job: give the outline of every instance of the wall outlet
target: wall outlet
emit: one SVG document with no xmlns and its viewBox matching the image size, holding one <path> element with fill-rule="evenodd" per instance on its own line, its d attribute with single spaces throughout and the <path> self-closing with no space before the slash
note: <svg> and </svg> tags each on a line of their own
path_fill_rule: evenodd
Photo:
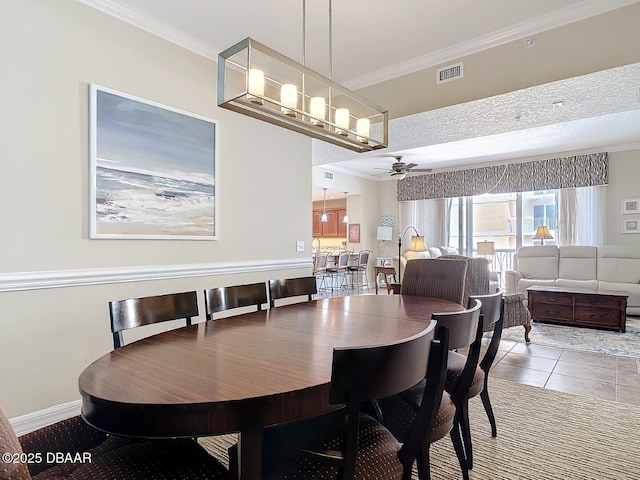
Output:
<svg viewBox="0 0 640 480">
<path fill-rule="evenodd" d="M 296 251 L 299 252 L 304 252 L 305 247 L 304 246 L 304 241 L 297 241 L 296 244 Z"/>
</svg>

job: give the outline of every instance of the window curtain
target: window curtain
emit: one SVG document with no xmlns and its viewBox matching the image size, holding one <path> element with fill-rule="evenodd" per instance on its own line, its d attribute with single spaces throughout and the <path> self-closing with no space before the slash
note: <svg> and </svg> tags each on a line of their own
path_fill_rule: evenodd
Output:
<svg viewBox="0 0 640 480">
<path fill-rule="evenodd" d="M 408 226 L 412 226 L 416 228 L 417 232 L 425 237 L 425 242 L 428 247 L 448 245 L 448 227 L 449 221 L 448 216 L 447 199 L 431 199 L 429 200 L 423 200 L 404 202 L 400 202 L 399 221 L 399 233 L 402 234 Z M 403 239 L 403 251 L 407 248 L 412 232 L 407 232 L 407 234 Z"/>
<path fill-rule="evenodd" d="M 606 199 L 606 186 L 595 186 L 591 187 L 567 188 L 558 190 L 558 245 L 584 245 L 599 246 L 604 244 Z"/>
</svg>

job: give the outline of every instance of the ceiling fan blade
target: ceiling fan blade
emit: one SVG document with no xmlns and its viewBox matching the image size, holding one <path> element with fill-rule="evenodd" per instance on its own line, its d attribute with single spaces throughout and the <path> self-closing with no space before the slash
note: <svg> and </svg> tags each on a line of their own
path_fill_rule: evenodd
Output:
<svg viewBox="0 0 640 480">
<path fill-rule="evenodd" d="M 419 165 L 415 163 L 408 163 L 410 164 L 406 164 L 405 168 L 408 170 L 409 169 L 413 169 L 411 168 L 415 167 Z"/>
<path fill-rule="evenodd" d="M 431 168 L 425 168 L 421 169 L 411 169 L 410 172 L 413 173 L 427 173 L 432 172 L 433 169 Z"/>
</svg>

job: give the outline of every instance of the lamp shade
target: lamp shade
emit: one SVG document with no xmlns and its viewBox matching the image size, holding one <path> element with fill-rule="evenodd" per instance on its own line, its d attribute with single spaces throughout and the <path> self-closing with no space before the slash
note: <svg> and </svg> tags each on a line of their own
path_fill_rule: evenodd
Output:
<svg viewBox="0 0 640 480">
<path fill-rule="evenodd" d="M 541 245 L 544 245 L 544 240 L 549 240 L 554 238 L 551 234 L 547 226 L 538 226 L 535 234 L 532 238 L 536 240 L 541 240 Z"/>
<path fill-rule="evenodd" d="M 538 226 L 535 235 L 534 234 L 533 239 L 543 240 L 547 240 L 555 238 L 551 235 L 551 234 L 547 226 Z"/>
<path fill-rule="evenodd" d="M 477 245 L 477 253 L 478 255 L 482 255 L 491 256 L 495 254 L 495 242 L 491 241 L 486 241 L 482 242 L 478 242 Z"/>
<path fill-rule="evenodd" d="M 417 235 L 419 236 L 412 236 L 410 241 L 409 248 L 410 251 L 423 251 L 427 250 L 426 244 L 425 243 L 424 238 L 425 237 Z"/>
<path fill-rule="evenodd" d="M 392 239 L 392 227 L 384 226 L 378 226 L 377 229 L 377 240 L 387 241 Z"/>
</svg>

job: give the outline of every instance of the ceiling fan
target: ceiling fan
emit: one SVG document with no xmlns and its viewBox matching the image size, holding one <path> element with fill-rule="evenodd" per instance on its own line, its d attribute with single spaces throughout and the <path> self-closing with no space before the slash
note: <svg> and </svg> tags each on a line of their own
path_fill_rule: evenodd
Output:
<svg viewBox="0 0 640 480">
<path fill-rule="evenodd" d="M 408 173 L 428 173 L 433 170 L 430 168 L 414 168 L 419 165 L 415 163 L 406 163 L 402 162 L 402 155 L 392 156 L 396 161 L 392 164 L 391 169 L 387 172 L 392 177 L 398 180 L 405 178 Z"/>
</svg>

